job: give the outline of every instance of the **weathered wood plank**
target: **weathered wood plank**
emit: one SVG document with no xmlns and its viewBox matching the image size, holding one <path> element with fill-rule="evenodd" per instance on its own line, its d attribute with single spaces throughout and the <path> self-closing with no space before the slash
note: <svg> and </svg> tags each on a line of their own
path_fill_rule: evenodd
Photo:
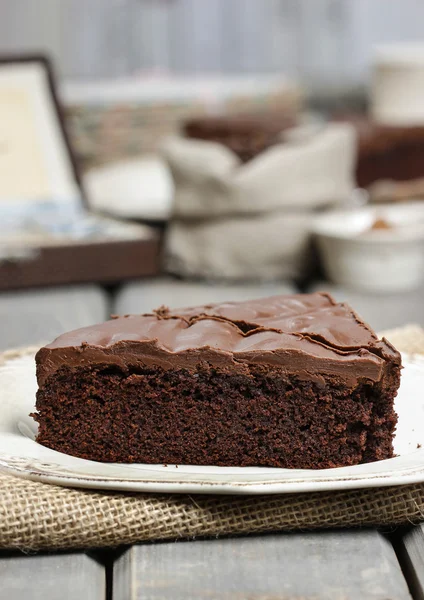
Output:
<svg viewBox="0 0 424 600">
<path fill-rule="evenodd" d="M 231 2 L 223 2 L 221 10 L 222 45 L 222 61 L 227 71 L 242 72 L 256 71 L 258 63 L 263 67 L 263 35 L 262 18 L 264 14 L 262 8 L 263 4 L 270 4 L 266 1 L 259 3 L 255 2 L 246 4 L 245 0 L 231 0 Z"/>
<path fill-rule="evenodd" d="M 150 71 L 161 70 L 165 71 L 169 68 L 170 60 L 169 41 L 170 13 L 170 3 L 164 2 L 129 0 L 130 30 L 131 66 L 129 71 L 137 73 L 143 70 Z"/>
<path fill-rule="evenodd" d="M 399 549 L 401 560 L 410 588 L 415 600 L 424 600 L 424 525 L 421 524 L 411 529 L 401 540 Z"/>
<path fill-rule="evenodd" d="M 196 0 L 179 0 L 169 3 L 169 27 L 168 31 L 169 65 L 172 71 L 183 73 L 203 72 L 211 70 L 219 70 L 221 66 L 220 45 L 220 23 L 219 19 L 222 0 L 216 0 L 212 2 L 200 2 Z"/>
<path fill-rule="evenodd" d="M 351 2 L 336 0 L 313 2 L 306 0 L 208 0 L 85 0 L 81 3 L 70 0 L 17 0 L 6 2 L 1 2 L 0 35 L 0 52 L 40 50 L 48 51 L 57 62 L 59 72 L 68 77 L 109 77 L 127 75 L 134 70 L 160 68 L 178 72 L 205 71 L 219 69 L 225 72 L 246 72 L 252 69 L 265 72 L 285 70 L 303 78 L 308 87 L 321 87 L 323 76 L 327 85 L 338 86 L 367 82 L 373 46 L 377 43 L 421 39 L 424 4 L 418 0 L 404 0 L 398 2 L 383 0 L 358 0 Z"/>
<path fill-rule="evenodd" d="M 62 31 L 61 41 L 63 70 L 70 77 L 116 77 L 128 75 L 131 56 L 131 47 L 128 42 L 130 30 L 129 7 L 127 0 L 112 0 L 108 2 L 101 0 L 86 0 L 77 7 L 73 0 L 63 0 L 59 3 L 61 7 L 60 23 Z M 54 28 L 54 24 L 50 24 L 50 28 Z M 34 4 L 40 5 L 33 0 Z"/>
<path fill-rule="evenodd" d="M 10 292 L 0 294 L 0 350 L 50 341 L 65 331 L 89 325 L 106 319 L 109 314 L 108 298 L 106 292 L 99 287 L 90 285 Z"/>
<path fill-rule="evenodd" d="M 393 549 L 389 542 L 375 531 L 300 533 L 207 541 L 186 542 L 133 546 L 114 564 L 114 600 L 167 599 L 177 600 L 221 598 L 230 599 L 251 598 L 335 600 L 402 600 L 410 598 L 407 585 L 404 579 Z"/>
<path fill-rule="evenodd" d="M 200 305 L 214 302 L 233 301 L 239 301 L 274 295 L 296 293 L 294 286 L 289 283 L 282 283 L 255 285 L 220 285 L 196 283 L 176 280 L 171 278 L 164 278 L 128 284 L 123 287 L 117 295 L 113 312 L 120 314 L 147 312 L 161 305 L 165 305 L 173 308 Z"/>
<path fill-rule="evenodd" d="M 95 600 L 104 600 L 106 596 L 105 573 L 104 567 L 83 553 L 70 554 L 0 557 L 0 567 L 1 597 L 8 600 L 21 600 L 29 598 L 33 600 Z"/>
<path fill-rule="evenodd" d="M 54 52 L 54 56 L 59 62 L 64 58 L 61 54 L 61 38 L 62 32 L 60 28 L 62 9 L 62 4 L 54 0 L 43 0 L 42 10 L 40 10 L 40 3 L 35 0 L 18 0 L 14 2 L 0 2 L 0 53 L 6 52 L 19 53 L 27 52 L 31 53 L 38 52 Z"/>
<path fill-rule="evenodd" d="M 344 41 L 344 37 L 349 30 L 349 23 L 347 19 L 347 3 L 331 0 L 322 0 L 318 2 L 308 2 L 308 0 L 301 0 L 300 5 L 301 10 L 300 23 L 301 36 L 300 47 L 301 51 L 300 66 L 303 77 L 314 87 L 319 89 L 323 86 L 334 85 L 341 86 L 349 81 L 349 67 L 351 47 L 348 54 Z"/>
<path fill-rule="evenodd" d="M 264 60 L 261 66 L 262 71 L 271 72 L 280 72 L 298 79 L 301 73 L 301 67 L 300 60 L 302 56 L 301 31 L 301 6 L 298 0 L 270 0 L 265 4 L 263 3 L 265 34 L 263 41 L 265 46 L 264 51 Z"/>
<path fill-rule="evenodd" d="M 408 323 L 415 323 L 424 326 L 424 288 L 405 293 L 388 294 L 382 295 L 353 290 L 325 282 L 312 284 L 309 291 L 325 291 L 330 293 L 339 301 L 346 301 L 353 307 L 358 314 L 376 330 L 383 330 L 404 325 Z M 384 303 L 384 310 L 381 309 Z"/>
</svg>

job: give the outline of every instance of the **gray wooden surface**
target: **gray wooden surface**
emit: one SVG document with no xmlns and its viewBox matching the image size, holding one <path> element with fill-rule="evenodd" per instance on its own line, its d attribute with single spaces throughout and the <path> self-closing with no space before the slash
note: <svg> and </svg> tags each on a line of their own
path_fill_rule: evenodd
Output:
<svg viewBox="0 0 424 600">
<path fill-rule="evenodd" d="M 405 600 L 411 598 L 394 551 L 389 542 L 375 531 L 350 531 L 345 532 L 295 533 L 220 540 L 151 544 L 133 546 L 114 565 L 114 600 L 154 600 L 158 599 L 186 600 L 219 598 L 232 599 L 248 599 L 357 600 Z"/>
<path fill-rule="evenodd" d="M 216 302 L 231 301 L 240 301 L 280 294 L 289 294 L 298 292 L 292 283 L 282 283 L 255 285 L 219 285 L 211 283 L 194 283 L 165 277 L 159 279 L 127 284 L 122 287 L 115 299 L 114 309 L 117 314 L 136 313 L 147 312 L 162 305 L 174 308 L 185 306 L 194 306 Z"/>
<path fill-rule="evenodd" d="M 124 76 L 142 71 L 167 70 L 174 72 L 283 72 L 301 78 L 307 86 L 355 84 L 367 81 L 373 44 L 392 41 L 422 39 L 422 23 L 424 15 L 424 3 L 418 0 L 294 0 L 85 0 L 0 0 L 0 52 L 41 50 L 50 52 L 57 61 L 59 72 L 67 77 L 94 78 Z"/>
<path fill-rule="evenodd" d="M 414 599 L 419 600 L 424 600 L 424 525 L 422 524 L 411 529 L 402 539 L 399 551 L 406 576 L 408 580 L 410 588 L 413 594 Z"/>
<path fill-rule="evenodd" d="M 2 600 L 105 600 L 106 588 L 105 568 L 82 552 L 67 554 L 22 556 L 0 557 L 0 596 Z"/>
<path fill-rule="evenodd" d="M 277 600 L 406 600 L 412 597 L 424 600 L 424 530 L 422 526 L 410 530 L 398 544 L 398 554 L 402 567 L 389 540 L 375 530 L 285 533 L 250 537 L 137 545 L 128 549 L 117 559 L 102 557 L 107 569 L 84 553 L 70 553 L 8 556 L 0 553 L 0 599 L 11 600 L 101 600 L 211 599 L 242 600 L 246 599 Z M 75 288 L 14 293 L 0 295 L 0 344 L 37 343 L 38 338 L 50 338 L 64 330 L 104 319 L 109 311 L 109 301 L 105 293 L 93 285 Z M 118 294 L 112 312 L 144 312 L 159 304 L 192 304 L 229 299 L 238 299 L 293 291 L 291 287 L 259 286 L 212 287 L 162 280 L 125 285 Z M 106 572 L 114 587 L 106 590 Z M 386 313 L 387 305 L 380 302 L 380 313 Z M 363 298 L 364 311 L 368 306 Z"/>
<path fill-rule="evenodd" d="M 349 303 L 362 318 L 372 326 L 374 330 L 383 330 L 408 324 L 418 324 L 424 327 L 424 288 L 406 293 L 388 294 L 372 294 L 349 289 L 325 282 L 321 282 L 311 285 L 308 291 L 325 291 L 330 293 L 339 301 L 345 301 Z"/>
<path fill-rule="evenodd" d="M 67 330 L 83 327 L 106 319 L 109 313 L 109 300 L 105 292 L 99 287 L 91 285 L 81 286 L 33 290 L 0 293 L 0 351 L 12 348 L 48 342 Z"/>
</svg>

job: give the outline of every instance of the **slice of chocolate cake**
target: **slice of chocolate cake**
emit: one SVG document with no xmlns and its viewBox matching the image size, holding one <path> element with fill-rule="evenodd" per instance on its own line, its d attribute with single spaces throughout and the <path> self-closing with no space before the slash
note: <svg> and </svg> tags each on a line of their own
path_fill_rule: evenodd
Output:
<svg viewBox="0 0 424 600">
<path fill-rule="evenodd" d="M 328 468 L 386 459 L 393 455 L 392 438 L 397 419 L 393 406 L 400 379 L 400 355 L 387 341 L 378 339 L 372 330 L 345 304 L 338 304 L 326 293 L 275 297 L 248 302 L 219 304 L 171 311 L 163 307 L 148 315 L 119 317 L 105 323 L 64 334 L 36 354 L 38 389 L 35 417 L 39 424 L 38 442 L 53 449 L 83 458 L 108 462 L 168 463 L 239 466 L 267 466 L 297 468 Z"/>
</svg>

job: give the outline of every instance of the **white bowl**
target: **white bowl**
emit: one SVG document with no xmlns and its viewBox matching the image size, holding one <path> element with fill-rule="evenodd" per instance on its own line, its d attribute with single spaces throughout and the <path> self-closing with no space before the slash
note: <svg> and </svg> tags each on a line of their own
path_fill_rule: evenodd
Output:
<svg viewBox="0 0 424 600">
<path fill-rule="evenodd" d="M 317 217 L 313 225 L 313 232 L 316 236 L 324 267 L 330 279 L 336 283 L 365 291 L 380 292 L 395 292 L 411 290 L 420 286 L 424 281 L 424 202 L 410 202 L 400 205 L 381 205 L 377 207 L 367 207 L 341 211 L 334 211 Z M 393 227 L 389 229 L 370 229 L 376 219 L 383 219 Z"/>
</svg>

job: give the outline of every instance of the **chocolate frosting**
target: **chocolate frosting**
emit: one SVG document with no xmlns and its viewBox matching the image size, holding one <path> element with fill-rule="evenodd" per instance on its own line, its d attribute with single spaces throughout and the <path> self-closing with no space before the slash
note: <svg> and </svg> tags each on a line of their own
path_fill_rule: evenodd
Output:
<svg viewBox="0 0 424 600">
<path fill-rule="evenodd" d="M 387 367 L 392 364 L 400 364 L 400 354 L 385 340 L 379 340 L 373 331 L 345 304 L 337 303 L 327 294 L 316 293 L 274 297 L 238 303 L 232 302 L 172 310 L 162 307 L 149 314 L 118 317 L 104 323 L 66 333 L 38 352 L 36 357 L 38 382 L 41 386 L 49 376 L 62 366 L 70 367 L 116 365 L 125 369 L 138 366 L 159 367 L 166 369 L 182 368 L 194 370 L 204 363 L 245 373 L 251 363 L 277 367 L 285 372 L 323 383 L 325 376 L 333 376 L 352 385 L 359 380 L 380 381 Z"/>
</svg>

